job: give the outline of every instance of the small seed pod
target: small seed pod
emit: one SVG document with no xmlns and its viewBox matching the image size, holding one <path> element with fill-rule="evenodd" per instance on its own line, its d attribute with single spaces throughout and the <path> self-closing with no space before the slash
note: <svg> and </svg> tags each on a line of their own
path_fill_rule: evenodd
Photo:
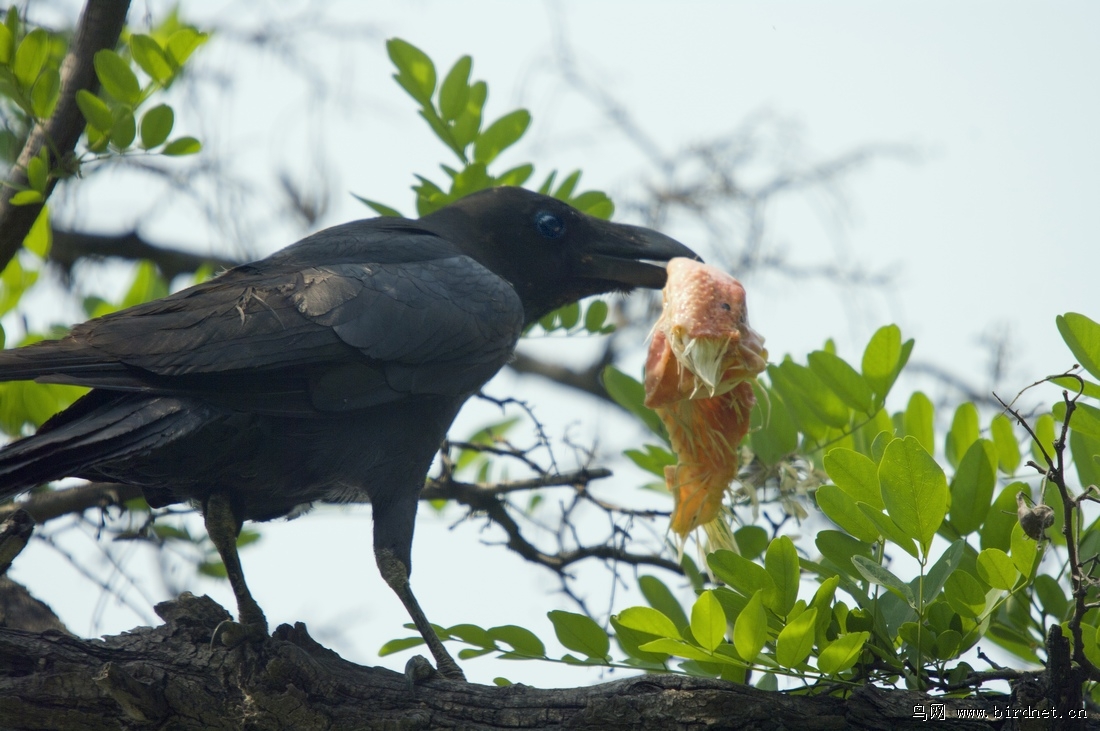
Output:
<svg viewBox="0 0 1100 731">
<path fill-rule="evenodd" d="M 1029 508 L 1027 501 L 1027 496 L 1022 492 L 1018 492 L 1016 497 L 1018 521 L 1026 535 L 1036 541 L 1046 539 L 1045 530 L 1054 524 L 1054 512 L 1051 506 L 1041 503 Z"/>
</svg>

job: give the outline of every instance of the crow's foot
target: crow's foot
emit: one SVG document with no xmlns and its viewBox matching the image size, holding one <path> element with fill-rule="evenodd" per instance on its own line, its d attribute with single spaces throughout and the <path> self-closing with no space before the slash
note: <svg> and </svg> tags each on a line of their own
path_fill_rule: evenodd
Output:
<svg viewBox="0 0 1100 731">
<path fill-rule="evenodd" d="M 221 645 L 230 648 L 235 648 L 246 642 L 252 644 L 259 644 L 268 637 L 267 622 L 241 623 L 227 619 L 218 624 L 211 639 L 211 646 Z"/>
<path fill-rule="evenodd" d="M 423 656 L 418 655 L 409 659 L 405 667 L 405 675 L 411 688 L 435 677 L 441 676 L 450 680 L 466 681 L 464 674 L 458 666 L 452 662 L 449 667 L 445 663 L 440 665 L 439 671 Z"/>
</svg>

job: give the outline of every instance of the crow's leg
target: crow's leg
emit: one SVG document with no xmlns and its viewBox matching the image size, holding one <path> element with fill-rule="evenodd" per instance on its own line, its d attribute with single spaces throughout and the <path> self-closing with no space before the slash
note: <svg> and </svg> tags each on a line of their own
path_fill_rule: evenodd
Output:
<svg viewBox="0 0 1100 731">
<path fill-rule="evenodd" d="M 234 513 L 228 497 L 221 493 L 213 493 L 205 502 L 203 511 L 206 529 L 226 568 L 227 576 L 235 595 L 238 607 L 239 631 L 227 626 L 220 626 L 215 632 L 215 640 L 219 635 L 225 644 L 234 646 L 246 640 L 257 642 L 267 637 L 267 621 L 261 609 L 248 590 L 239 557 L 236 542 L 243 524 Z"/>
<path fill-rule="evenodd" d="M 412 592 L 409 581 L 409 570 L 405 563 L 389 548 L 375 548 L 376 561 L 382 577 L 402 602 L 435 659 L 438 670 L 445 677 L 456 680 L 465 680 L 464 674 L 434 631 Z"/>
</svg>

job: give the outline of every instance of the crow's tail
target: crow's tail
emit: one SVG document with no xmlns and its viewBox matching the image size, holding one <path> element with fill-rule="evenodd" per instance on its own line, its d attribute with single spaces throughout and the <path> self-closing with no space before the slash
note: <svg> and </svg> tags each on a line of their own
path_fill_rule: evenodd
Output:
<svg viewBox="0 0 1100 731">
<path fill-rule="evenodd" d="M 111 480 L 111 463 L 123 464 L 127 459 L 147 452 L 190 432 L 202 423 L 203 415 L 187 400 L 130 393 L 93 390 L 73 404 L 70 408 L 50 419 L 35 434 L 9 444 L 0 449 L 0 503 L 37 485 L 69 476 Z"/>
</svg>

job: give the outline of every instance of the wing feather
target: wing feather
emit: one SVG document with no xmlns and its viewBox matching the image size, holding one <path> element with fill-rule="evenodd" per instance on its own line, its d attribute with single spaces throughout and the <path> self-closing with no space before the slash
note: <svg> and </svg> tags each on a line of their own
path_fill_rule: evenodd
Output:
<svg viewBox="0 0 1100 731">
<path fill-rule="evenodd" d="M 465 395 L 476 390 L 508 360 L 523 326 L 523 307 L 511 285 L 478 263 L 446 246 L 432 258 L 420 251 L 416 261 L 394 261 L 391 252 L 384 262 L 352 262 L 346 252 L 335 263 L 302 264 L 284 252 L 271 260 L 236 268 L 215 279 L 164 298 L 78 325 L 63 339 L 0 353 L 0 379 L 34 378 L 110 389 L 197 393 L 230 390 L 250 404 L 268 394 L 303 393 L 312 407 L 323 410 L 358 408 L 415 394 Z"/>
</svg>

